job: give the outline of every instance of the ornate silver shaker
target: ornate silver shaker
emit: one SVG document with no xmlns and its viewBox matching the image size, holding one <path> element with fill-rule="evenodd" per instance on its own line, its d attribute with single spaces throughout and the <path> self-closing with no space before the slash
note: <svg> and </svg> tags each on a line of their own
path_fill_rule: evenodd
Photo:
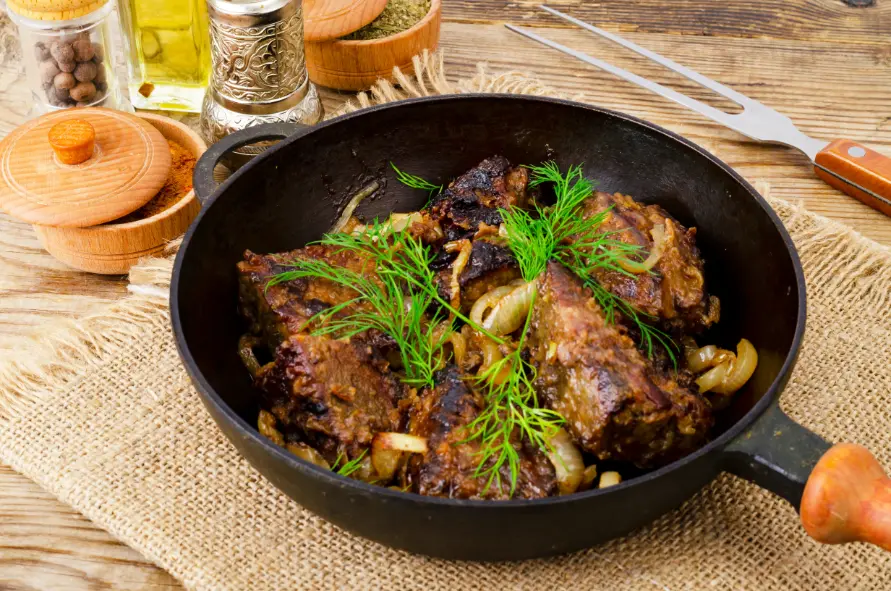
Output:
<svg viewBox="0 0 891 591">
<path fill-rule="evenodd" d="M 316 89 L 308 78 L 305 62 L 301 0 L 207 0 L 211 38 L 212 77 L 204 98 L 200 122 L 202 134 L 210 144 L 231 133 L 258 124 L 276 122 L 314 124 L 322 120 L 323 110 Z M 230 168 L 238 168 L 269 145 L 254 144 L 231 152 L 226 161 Z"/>
</svg>

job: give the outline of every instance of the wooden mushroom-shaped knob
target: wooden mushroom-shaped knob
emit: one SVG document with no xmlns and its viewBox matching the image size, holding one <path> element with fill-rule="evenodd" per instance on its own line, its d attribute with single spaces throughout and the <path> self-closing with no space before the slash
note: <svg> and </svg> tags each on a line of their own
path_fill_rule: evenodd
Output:
<svg viewBox="0 0 891 591">
<path fill-rule="evenodd" d="M 82 164 L 93 155 L 95 140 L 95 130 L 89 122 L 83 119 L 67 119 L 52 126 L 48 134 L 49 143 L 60 162 L 70 165 Z"/>
<path fill-rule="evenodd" d="M 891 552 L 891 481 L 873 455 L 866 449 L 858 445 L 843 443 L 834 446 L 819 460 L 807 482 L 802 499 L 800 513 L 803 526 L 811 537 L 820 542 L 833 544 L 856 541 L 871 543 Z"/>
</svg>

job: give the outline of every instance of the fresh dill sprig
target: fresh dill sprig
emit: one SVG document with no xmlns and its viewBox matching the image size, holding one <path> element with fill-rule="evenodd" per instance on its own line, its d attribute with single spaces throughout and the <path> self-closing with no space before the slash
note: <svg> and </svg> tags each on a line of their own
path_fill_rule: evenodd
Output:
<svg viewBox="0 0 891 591">
<path fill-rule="evenodd" d="M 314 325 L 313 334 L 349 338 L 371 329 L 376 329 L 394 339 L 405 371 L 404 383 L 417 387 L 434 387 L 433 374 L 441 357 L 442 347 L 454 330 L 453 318 L 472 324 L 469 318 L 442 298 L 436 289 L 435 272 L 429 267 L 434 255 L 428 247 L 405 231 L 393 232 L 387 225 L 376 221 L 359 234 L 339 233 L 327 235 L 316 244 L 331 246 L 338 252 L 351 252 L 362 259 L 374 273 L 365 274 L 318 259 L 299 259 L 288 265 L 291 269 L 274 276 L 268 281 L 266 288 L 285 282 L 305 278 L 320 278 L 350 289 L 357 294 L 353 298 L 315 314 L 309 321 Z M 474 324 L 475 328 L 499 342 L 498 338 Z M 445 331 L 440 326 L 446 322 Z"/>
<path fill-rule="evenodd" d="M 528 167 L 531 172 L 529 186 L 533 187 L 552 182 L 556 198 L 554 205 L 550 207 L 535 206 L 531 212 L 517 208 L 500 210 L 507 236 L 507 242 L 518 262 L 524 279 L 531 281 L 545 271 L 548 260 L 558 260 L 570 252 L 585 252 L 597 266 L 620 270 L 619 261 L 640 254 L 641 248 L 612 238 L 614 233 L 601 231 L 600 227 L 609 215 L 609 209 L 587 217 L 580 211 L 584 201 L 593 193 L 595 186 L 593 182 L 585 178 L 581 166 L 571 166 L 564 175 L 553 161 L 542 165 Z"/>
<path fill-rule="evenodd" d="M 355 458 L 340 465 L 344 458 L 343 452 L 340 452 L 332 466 L 332 470 L 343 476 L 349 476 L 361 468 L 363 459 L 369 450 L 365 449 Z"/>
<path fill-rule="evenodd" d="M 432 196 L 440 193 L 444 190 L 444 185 L 436 185 L 420 177 L 405 172 L 401 170 L 392 162 L 389 163 L 395 172 L 399 182 L 411 188 L 427 191 Z"/>
<path fill-rule="evenodd" d="M 501 211 L 507 234 L 507 242 L 518 262 L 524 279 L 530 281 L 545 271 L 548 260 L 556 260 L 578 276 L 591 290 L 609 322 L 614 324 L 617 311 L 636 325 L 640 333 L 640 345 L 652 359 L 655 342 L 661 344 L 667 352 L 673 364 L 677 364 L 674 352 L 679 349 L 671 337 L 645 320 L 648 316 L 637 310 L 629 303 L 605 289 L 593 278 L 595 270 L 604 269 L 634 276 L 620 266 L 620 261 L 642 259 L 642 248 L 613 238 L 617 232 L 602 231 L 601 226 L 610 214 L 610 208 L 588 217 L 580 210 L 584 201 L 594 192 L 594 183 L 585 178 L 581 166 L 570 166 L 564 174 L 553 161 L 537 166 L 528 166 L 531 173 L 529 186 L 533 187 L 552 182 L 556 198 L 555 204 L 548 208 L 535 207 L 532 213 L 516 208 Z"/>
<path fill-rule="evenodd" d="M 514 443 L 514 436 L 524 439 L 537 448 L 547 452 L 551 447 L 550 441 L 564 422 L 563 417 L 554 410 L 539 407 L 534 382 L 536 374 L 534 367 L 523 358 L 522 352 L 532 315 L 531 306 L 515 351 L 489 366 L 477 379 L 478 385 L 486 390 L 487 407 L 466 427 L 469 434 L 465 441 L 479 440 L 481 444 L 479 452 L 480 461 L 475 471 L 475 477 L 486 477 L 485 491 L 495 484 L 501 487 L 501 468 L 506 464 L 509 468 L 511 497 L 515 491 L 520 468 L 520 454 Z"/>
<path fill-rule="evenodd" d="M 320 278 L 351 289 L 357 294 L 354 298 L 320 312 L 310 320 L 318 326 L 312 331 L 314 335 L 333 335 L 339 338 L 348 338 L 371 329 L 376 329 L 394 339 L 404 367 L 406 384 L 419 387 L 434 386 L 433 374 L 438 354 L 451 330 L 437 337 L 435 332 L 438 325 L 447 320 L 447 315 L 438 309 L 428 313 L 435 299 L 430 290 L 406 291 L 406 286 L 413 283 L 433 285 L 434 273 L 429 267 L 432 256 L 426 246 L 406 234 L 398 233 L 394 245 L 387 242 L 386 227 L 375 222 L 358 236 L 343 233 L 328 235 L 319 243 L 354 252 L 376 270 L 368 275 L 318 259 L 300 260 L 293 262 L 292 269 L 272 277 L 267 286 L 303 278 Z M 340 313 L 349 308 L 353 308 L 344 317 Z"/>
</svg>

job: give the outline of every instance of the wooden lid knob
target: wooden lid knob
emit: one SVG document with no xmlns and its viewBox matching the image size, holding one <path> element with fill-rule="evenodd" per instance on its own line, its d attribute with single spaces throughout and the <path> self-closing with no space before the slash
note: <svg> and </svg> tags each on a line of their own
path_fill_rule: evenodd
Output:
<svg viewBox="0 0 891 591">
<path fill-rule="evenodd" d="M 48 136 L 49 142 L 58 159 L 64 164 L 73 165 L 83 163 L 93 155 L 95 140 L 95 130 L 90 123 L 82 119 L 69 119 L 54 125 L 50 130 Z"/>
</svg>

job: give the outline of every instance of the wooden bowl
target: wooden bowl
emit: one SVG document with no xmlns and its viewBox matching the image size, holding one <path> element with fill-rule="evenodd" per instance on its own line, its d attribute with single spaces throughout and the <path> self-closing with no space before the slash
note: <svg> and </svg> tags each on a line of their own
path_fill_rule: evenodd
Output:
<svg viewBox="0 0 891 591">
<path fill-rule="evenodd" d="M 168 242 L 183 234 L 197 215 L 201 207 L 194 195 L 194 191 L 190 191 L 171 207 L 153 216 L 132 222 L 118 224 L 111 222 L 102 225 L 83 228 L 45 226 L 33 226 L 45 249 L 57 259 L 77 269 L 99 274 L 124 274 L 141 258 L 160 253 Z M 137 113 L 138 117 L 142 118 L 158 129 L 165 138 L 176 142 L 192 152 L 198 158 L 203 154 L 207 147 L 203 139 L 185 125 L 172 119 L 155 114 Z"/>
<path fill-rule="evenodd" d="M 306 42 L 305 49 L 307 66 L 310 79 L 318 85 L 341 90 L 357 91 L 369 89 L 379 78 L 392 79 L 393 68 L 397 66 L 403 69 L 409 68 L 413 57 L 426 49 L 433 51 L 439 42 L 442 6 L 441 0 L 432 0 L 430 10 L 424 18 L 415 25 L 405 31 L 385 38 L 363 41 L 334 40 L 321 42 Z"/>
</svg>

